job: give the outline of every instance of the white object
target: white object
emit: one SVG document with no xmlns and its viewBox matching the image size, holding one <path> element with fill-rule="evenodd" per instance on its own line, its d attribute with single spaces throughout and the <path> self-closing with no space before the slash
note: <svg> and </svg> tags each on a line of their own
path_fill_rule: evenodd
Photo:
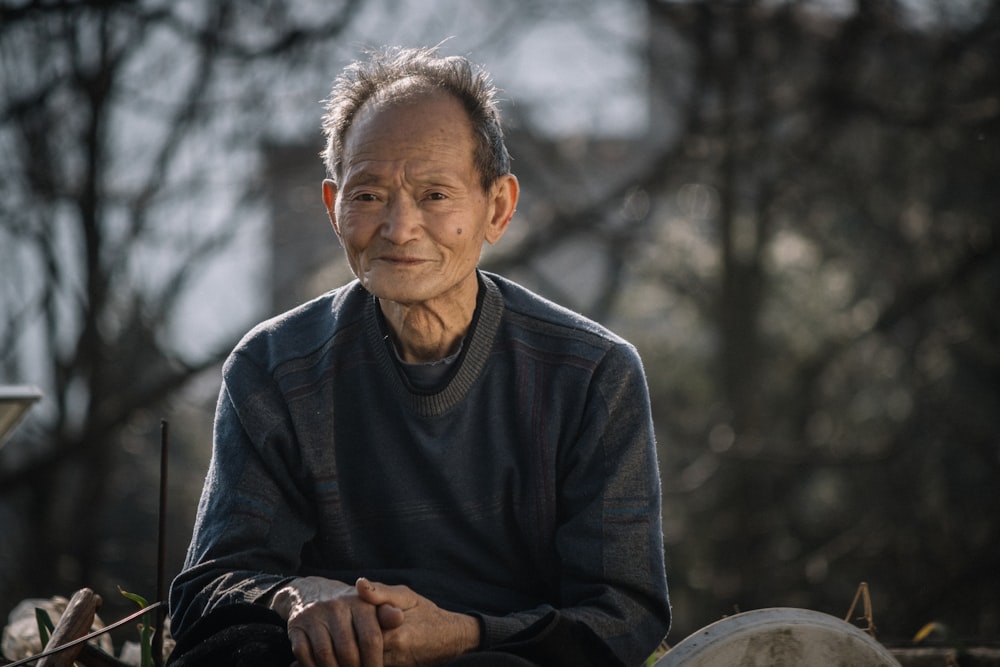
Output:
<svg viewBox="0 0 1000 667">
<path fill-rule="evenodd" d="M 889 651 L 861 629 L 838 618 L 816 611 L 793 608 L 767 608 L 733 615 L 711 624 L 685 638 L 655 663 L 653 667 L 779 667 L 804 666 L 901 667 L 899 663 Z"/>
<path fill-rule="evenodd" d="M 31 406 L 41 398 L 42 394 L 37 388 L 29 386 L 0 385 L 0 447 L 5 442 L 7 437 L 23 418 Z"/>
</svg>

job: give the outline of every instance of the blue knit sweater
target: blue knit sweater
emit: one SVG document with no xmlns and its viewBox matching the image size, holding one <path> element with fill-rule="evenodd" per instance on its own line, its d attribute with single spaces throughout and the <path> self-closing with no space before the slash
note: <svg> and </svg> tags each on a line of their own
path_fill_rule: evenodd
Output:
<svg viewBox="0 0 1000 667">
<path fill-rule="evenodd" d="M 409 384 L 389 346 L 375 300 L 356 281 L 256 327 L 226 361 L 216 418 L 213 453 L 184 569 L 170 588 L 173 632 L 180 637 L 199 616 L 227 603 L 263 601 L 292 577 L 318 574 L 351 583 L 359 576 L 391 584 L 405 584 L 446 609 L 474 614 L 482 621 L 484 649 L 502 641 L 554 609 L 589 626 L 627 665 L 640 664 L 666 633 L 670 618 L 664 569 L 657 460 L 644 371 L 633 347 L 607 330 L 500 277 L 481 272 L 479 305 L 460 355 L 439 392 L 420 391 Z"/>
</svg>

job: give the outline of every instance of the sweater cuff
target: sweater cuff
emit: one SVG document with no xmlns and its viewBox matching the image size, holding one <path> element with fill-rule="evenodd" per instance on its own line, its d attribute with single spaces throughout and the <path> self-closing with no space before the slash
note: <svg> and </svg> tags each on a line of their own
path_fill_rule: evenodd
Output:
<svg viewBox="0 0 1000 667">
<path fill-rule="evenodd" d="M 263 587 L 258 587 L 246 593 L 246 601 L 250 603 L 269 607 L 275 593 L 292 581 L 295 577 L 286 577 Z"/>
<path fill-rule="evenodd" d="M 516 616 L 491 616 L 475 613 L 473 615 L 479 620 L 481 629 L 479 650 L 489 650 L 506 641 L 511 637 L 531 625 L 538 618 L 526 618 L 520 615 Z"/>
</svg>

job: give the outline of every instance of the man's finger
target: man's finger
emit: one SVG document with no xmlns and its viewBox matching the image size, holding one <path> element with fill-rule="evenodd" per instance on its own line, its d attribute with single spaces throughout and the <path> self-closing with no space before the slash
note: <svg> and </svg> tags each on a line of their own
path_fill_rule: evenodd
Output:
<svg viewBox="0 0 1000 667">
<path fill-rule="evenodd" d="M 363 615 L 354 615 L 352 619 L 354 635 L 357 649 L 360 655 L 360 664 L 364 667 L 383 667 L 383 643 L 382 628 L 379 623 L 376 616 L 369 611 Z"/>
<path fill-rule="evenodd" d="M 291 645 L 292 652 L 297 661 L 294 663 L 300 667 L 318 667 L 313 659 L 311 643 L 307 633 L 303 628 L 295 626 L 290 626 L 287 632 Z"/>
<path fill-rule="evenodd" d="M 362 576 L 357 581 L 355 585 L 359 598 L 366 602 L 377 606 L 390 605 L 405 611 L 419 604 L 419 596 L 406 586 L 390 586 L 380 583 L 372 582 Z"/>
</svg>

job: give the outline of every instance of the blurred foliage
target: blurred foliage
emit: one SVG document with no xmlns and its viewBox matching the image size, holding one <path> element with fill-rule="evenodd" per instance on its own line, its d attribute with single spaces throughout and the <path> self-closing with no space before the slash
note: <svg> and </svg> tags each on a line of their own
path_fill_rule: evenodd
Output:
<svg viewBox="0 0 1000 667">
<path fill-rule="evenodd" d="M 692 323 L 668 347 L 636 330 L 651 370 L 666 465 L 665 524 L 680 631 L 736 608 L 784 605 L 810 607 L 840 615 L 858 581 L 871 581 L 879 626 L 890 636 L 906 636 L 927 619 L 945 618 L 971 636 L 1000 634 L 998 535 L 1000 459 L 1000 310 L 996 176 L 1000 171 L 1000 14 L 994 4 L 964 23 L 916 30 L 893 3 L 859 3 L 857 12 L 838 21 L 809 13 L 803 2 L 771 7 L 701 3 L 697 7 L 650 3 L 650 13 L 673 50 L 682 42 L 695 55 L 686 74 L 667 61 L 651 69 L 681 80 L 689 94 L 670 96 L 688 120 L 663 170 L 653 174 L 646 188 L 673 200 L 649 226 L 662 240 L 635 269 L 645 302 L 663 304 L 647 316 Z"/>
<path fill-rule="evenodd" d="M 869 581 L 880 638 L 907 637 L 936 619 L 967 638 L 1000 636 L 1000 534 L 1000 414 L 1000 270 L 997 217 L 1000 206 L 1000 8 L 994 3 L 860 1 L 838 13 L 822 2 L 646 2 L 645 39 L 629 42 L 648 77 L 649 129 L 639 137 L 550 137 L 532 124 L 528 100 L 509 109 L 512 153 L 525 191 L 515 226 L 483 262 L 610 325 L 638 345 L 647 368 L 661 448 L 668 569 L 676 616 L 671 642 L 737 609 L 793 605 L 843 615 L 859 582 Z M 25 3 L 0 9 L 0 203 L 0 371 L 14 377 L 43 364 L 52 400 L 0 455 L 0 523 L 8 537 L 0 554 L 0 603 L 114 581 L 149 589 L 154 566 L 155 420 L 167 412 L 177 441 L 172 496 L 180 507 L 171 538 L 176 570 L 203 473 L 216 375 L 206 375 L 258 311 L 228 318 L 213 340 L 176 343 L 191 322 L 185 299 L 208 300 L 197 273 L 239 240 L 248 219 L 263 223 L 267 192 L 257 178 L 262 145 L 278 136 L 314 141 L 318 99 L 344 53 L 354 54 L 362 34 L 353 20 L 394 2 L 312 3 L 286 3 Z M 586 24 L 589 2 L 566 0 L 551 4 L 510 0 L 471 15 L 499 18 L 482 49 L 502 51 L 507 36 L 547 11 Z M 310 126 L 273 127 L 283 105 L 301 106 Z M 213 286 L 233 282 L 228 269 Z"/>
</svg>

